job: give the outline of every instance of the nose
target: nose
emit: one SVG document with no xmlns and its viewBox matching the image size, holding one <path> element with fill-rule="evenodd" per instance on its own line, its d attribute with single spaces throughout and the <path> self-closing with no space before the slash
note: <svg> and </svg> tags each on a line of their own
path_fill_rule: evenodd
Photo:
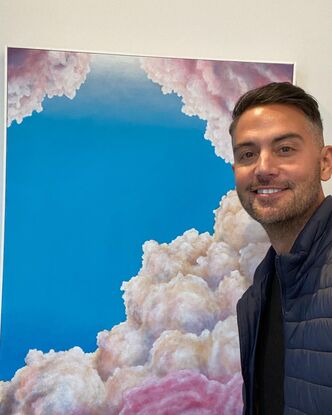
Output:
<svg viewBox="0 0 332 415">
<path fill-rule="evenodd" d="M 274 153 L 272 153 L 268 151 L 261 151 L 261 152 L 257 160 L 255 168 L 255 174 L 257 178 L 264 179 L 268 179 L 274 177 L 278 175 L 278 170 L 277 161 L 273 154 Z"/>
</svg>

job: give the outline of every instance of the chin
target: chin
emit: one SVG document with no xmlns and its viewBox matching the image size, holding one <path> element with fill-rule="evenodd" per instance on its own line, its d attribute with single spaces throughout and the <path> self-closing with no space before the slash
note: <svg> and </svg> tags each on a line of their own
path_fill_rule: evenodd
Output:
<svg viewBox="0 0 332 415">
<path fill-rule="evenodd" d="M 268 225 L 286 222 L 290 219 L 285 213 L 284 209 L 262 208 L 257 209 L 253 207 L 247 211 L 249 214 L 251 216 L 258 222 L 262 225 Z"/>
</svg>

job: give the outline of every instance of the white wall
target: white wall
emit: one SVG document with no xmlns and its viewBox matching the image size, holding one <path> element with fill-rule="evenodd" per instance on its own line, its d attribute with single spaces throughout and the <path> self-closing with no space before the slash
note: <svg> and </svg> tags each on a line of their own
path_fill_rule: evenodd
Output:
<svg viewBox="0 0 332 415">
<path fill-rule="evenodd" d="M 304 0 L 238 0 L 234 2 L 218 0 L 46 0 L 0 0 L 0 124 L 1 132 L 0 139 L 3 143 L 4 119 L 4 46 L 51 48 L 109 52 L 144 55 L 170 56 L 290 62 L 296 62 L 296 72 L 297 84 L 303 87 L 317 98 L 320 104 L 325 126 L 326 141 L 332 144 L 332 93 L 331 89 L 332 77 L 332 36 L 331 32 L 332 4 L 329 0 L 318 0 L 314 3 Z M 3 195 L 2 181 L 4 164 L 2 145 L 0 145 L 0 199 Z M 325 186 L 326 193 L 332 193 L 332 182 Z M 1 233 L 3 215 L 1 210 L 0 229 Z"/>
</svg>

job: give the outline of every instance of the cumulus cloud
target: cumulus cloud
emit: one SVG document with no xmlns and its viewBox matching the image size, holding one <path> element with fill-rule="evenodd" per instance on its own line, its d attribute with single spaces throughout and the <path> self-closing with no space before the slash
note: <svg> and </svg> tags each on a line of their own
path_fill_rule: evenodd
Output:
<svg viewBox="0 0 332 415">
<path fill-rule="evenodd" d="M 238 252 L 251 243 L 251 244 L 255 245 L 266 241 L 266 234 L 262 227 L 248 215 L 239 202 L 236 192 L 229 192 L 227 196 L 222 197 L 219 208 L 214 211 L 216 219 L 214 226 L 214 239 L 218 241 L 223 241 L 228 244 L 232 248 Z"/>
<path fill-rule="evenodd" d="M 50 98 L 64 95 L 71 99 L 75 97 L 77 91 L 85 80 L 90 68 L 89 64 L 90 58 L 88 54 L 82 53 L 39 50 L 8 48 L 8 63 L 7 106 L 7 124 L 9 127 L 15 119 L 18 124 L 22 122 L 24 117 L 32 115 L 33 111 L 42 112 L 42 102 L 46 96 Z"/>
<path fill-rule="evenodd" d="M 124 395 L 124 405 L 120 413 L 120 415 L 189 415 L 199 414 L 210 415 L 224 414 L 233 415 L 240 415 L 242 411 L 240 393 L 239 393 L 241 382 L 239 374 L 235 375 L 227 384 L 221 384 L 218 382 L 208 379 L 203 375 L 187 370 L 175 372 L 161 379 L 151 379 L 143 384 L 139 387 L 134 388 Z"/>
<path fill-rule="evenodd" d="M 242 208 L 235 192 L 231 191 L 223 197 L 215 213 L 214 234 L 200 233 L 192 228 L 168 244 L 150 240 L 144 244 L 142 266 L 138 274 L 122 285 L 127 320 L 111 329 L 100 332 L 97 337 L 97 350 L 87 355 L 78 347 L 62 352 L 43 353 L 35 350 L 29 352 L 26 358 L 26 366 L 17 371 L 11 382 L 0 382 L 0 415 L 99 415 L 198 414 L 239 415 L 242 411 L 240 361 L 235 307 L 238 299 L 252 282 L 254 270 L 268 248 L 267 236 L 261 227 L 249 217 Z M 162 86 L 163 93 L 175 92 L 182 97 L 184 114 L 196 115 L 207 122 L 205 137 L 213 142 L 217 154 L 227 161 L 232 160 L 230 144 L 227 134 L 231 107 L 241 93 L 253 87 L 275 80 L 291 80 L 290 68 L 278 65 L 253 64 L 175 59 L 143 58 L 141 63 L 149 78 Z M 85 54 L 22 50 L 10 50 L 8 78 L 8 124 L 15 120 L 19 123 L 34 111 L 41 111 L 44 96 L 65 95 L 72 98 L 84 80 L 89 69 L 89 57 Z"/>
<path fill-rule="evenodd" d="M 235 192 L 231 191 L 220 201 L 220 206 L 215 212 L 215 233 L 211 235 L 191 229 L 168 244 L 149 241 L 145 243 L 142 267 L 137 275 L 123 285 L 127 320 L 111 329 L 100 332 L 97 337 L 98 348 L 94 353 L 86 354 L 78 347 L 68 351 L 43 353 L 35 350 L 29 352 L 26 358 L 26 366 L 18 370 L 11 381 L 0 383 L 0 415 L 86 415 L 189 414 L 197 413 L 235 415 L 240 414 L 242 409 L 239 346 L 235 306 L 238 299 L 250 284 L 254 267 L 262 258 L 267 248 L 267 237 L 261 227 L 244 213 Z"/>
<path fill-rule="evenodd" d="M 4 415 L 28 415 L 32 414 L 45 415 L 53 414 L 60 415 L 99 415 L 105 400 L 106 394 L 105 386 L 93 364 L 92 356 L 83 352 L 80 348 L 76 347 L 66 352 L 54 352 L 44 353 L 34 350 L 30 351 L 26 358 L 27 366 L 17 371 L 12 381 L 2 386 L 2 398 L 0 404 L 0 413 Z"/>
<path fill-rule="evenodd" d="M 163 93 L 168 94 L 174 92 L 182 98 L 183 105 L 182 110 L 185 114 L 191 116 L 195 115 L 207 122 L 205 138 L 211 141 L 215 149 L 216 154 L 230 163 L 233 159 L 231 145 L 228 133 L 228 129 L 231 119 L 231 111 L 239 97 L 250 89 L 275 81 L 292 81 L 292 65 L 288 65 L 226 61 L 221 61 L 186 59 L 152 58 L 142 58 L 141 65 L 150 79 L 160 85 Z"/>
</svg>

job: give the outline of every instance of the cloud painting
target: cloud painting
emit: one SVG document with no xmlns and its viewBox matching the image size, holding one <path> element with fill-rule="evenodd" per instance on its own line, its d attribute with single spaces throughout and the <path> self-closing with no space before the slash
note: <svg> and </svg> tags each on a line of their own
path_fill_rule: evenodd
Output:
<svg viewBox="0 0 332 415">
<path fill-rule="evenodd" d="M 248 89 L 273 81 L 292 81 L 294 68 L 292 64 L 260 63 L 136 57 L 8 48 L 8 108 L 5 239 L 1 343 L 0 348 L 0 415 L 68 415 L 219 414 L 236 415 L 242 413 L 240 361 L 235 307 L 238 299 L 251 283 L 255 268 L 266 252 L 268 243 L 265 231 L 243 211 L 235 192 L 231 168 L 232 156 L 228 131 L 231 110 L 238 97 Z"/>
</svg>

